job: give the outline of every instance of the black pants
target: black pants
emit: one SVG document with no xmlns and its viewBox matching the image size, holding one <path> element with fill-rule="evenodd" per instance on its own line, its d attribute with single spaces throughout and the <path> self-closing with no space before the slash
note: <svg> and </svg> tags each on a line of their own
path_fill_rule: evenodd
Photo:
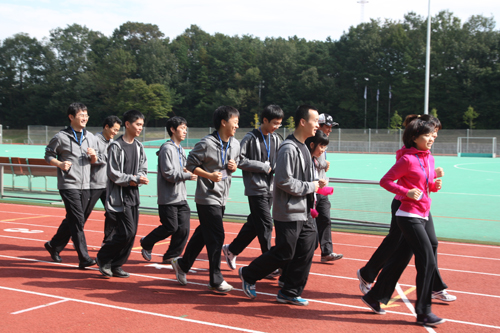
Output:
<svg viewBox="0 0 500 333">
<path fill-rule="evenodd" d="M 190 228 L 190 209 L 188 203 L 180 205 L 159 205 L 159 214 L 161 225 L 156 228 L 147 235 L 142 241 L 142 247 L 148 250 L 152 250 L 155 243 L 165 239 L 172 235 L 169 247 L 163 258 L 164 260 L 168 259 L 175 258 L 181 255 L 188 240 Z"/>
<path fill-rule="evenodd" d="M 71 237 L 72 239 L 80 262 L 86 262 L 90 260 L 88 253 L 86 240 L 84 232 L 84 225 L 86 220 L 85 213 L 90 201 L 90 190 L 74 190 L 70 189 L 62 190 L 59 191 L 65 206 L 66 212 L 66 217 L 61 223 L 56 233 L 50 241 L 50 245 L 55 251 L 60 252 L 64 249 Z"/>
<path fill-rule="evenodd" d="M 249 196 L 248 199 L 251 214 L 247 218 L 247 222 L 242 227 L 237 236 L 229 246 L 229 251 L 237 256 L 252 242 L 255 237 L 258 237 L 262 253 L 266 252 L 271 248 L 271 244 L 273 225 L 272 217 L 270 211 L 272 204 L 272 197 L 256 196 Z"/>
<path fill-rule="evenodd" d="M 200 224 L 195 230 L 188 243 L 183 257 L 178 260 L 179 265 L 183 272 L 189 272 L 199 254 L 205 246 L 207 250 L 209 265 L 210 285 L 217 288 L 224 280 L 220 270 L 221 252 L 225 237 L 222 217 L 223 218 L 225 206 L 207 205 L 203 205 L 197 204 L 197 208 Z"/>
<path fill-rule="evenodd" d="M 127 261 L 132 249 L 137 231 L 139 214 L 138 206 L 129 206 L 125 205 L 123 212 L 115 212 L 116 220 L 116 225 L 114 229 L 114 233 L 109 241 L 105 242 L 98 253 L 97 257 L 101 265 L 116 267 L 122 266 Z"/>
<path fill-rule="evenodd" d="M 276 233 L 275 244 L 272 248 L 251 262 L 249 266 L 243 268 L 242 273 L 245 281 L 249 283 L 254 284 L 278 268 L 284 268 L 281 279 L 284 283 L 284 287 L 280 290 L 284 295 L 292 297 L 299 297 L 302 293 L 306 285 L 314 253 L 317 243 L 317 232 L 315 224 L 310 214 L 307 221 L 291 222 L 285 222 L 274 220 L 275 229 Z"/>
<path fill-rule="evenodd" d="M 106 195 L 106 189 L 104 188 L 102 189 L 91 189 L 90 192 L 90 196 L 89 203 L 86 210 L 85 211 L 85 221 L 86 221 L 92 212 L 96 204 L 99 200 L 100 199 L 104 207 L 105 207 Z"/>
<path fill-rule="evenodd" d="M 380 271 L 397 248 L 402 238 L 402 232 L 397 224 L 395 214 L 401 205 L 401 201 L 394 199 L 391 204 L 391 213 L 392 213 L 390 229 L 388 234 L 384 239 L 365 266 L 359 270 L 361 275 L 365 281 L 373 283 Z M 432 216 L 429 212 L 429 219 L 425 225 L 425 228 L 432 246 L 436 262 L 437 264 L 437 256 L 438 240 L 435 231 Z M 449 287 L 443 281 L 438 268 L 437 267 L 434 280 L 432 291 L 440 291 Z M 413 252 L 408 254 L 407 258 L 403 259 L 406 267 L 411 259 Z"/>
<path fill-rule="evenodd" d="M 321 251 L 321 255 L 325 256 L 333 252 L 332 240 L 331 231 L 331 218 L 330 214 L 331 204 L 328 197 L 320 194 L 316 194 L 316 209 L 319 214 L 315 220 L 318 232 L 318 240 Z"/>
<path fill-rule="evenodd" d="M 412 252 L 415 254 L 415 263 L 417 271 L 416 283 L 417 289 L 417 301 L 415 305 L 415 310 L 417 314 L 427 314 L 431 312 L 431 293 L 437 265 L 435 260 L 433 248 L 426 229 L 426 220 L 418 218 L 401 217 L 397 216 L 396 221 L 402 233 L 403 237 L 396 250 L 390 258 L 380 274 L 377 282 L 368 294 L 372 298 L 386 304 L 390 299 L 397 283 L 400 277 L 407 265 Z"/>
</svg>

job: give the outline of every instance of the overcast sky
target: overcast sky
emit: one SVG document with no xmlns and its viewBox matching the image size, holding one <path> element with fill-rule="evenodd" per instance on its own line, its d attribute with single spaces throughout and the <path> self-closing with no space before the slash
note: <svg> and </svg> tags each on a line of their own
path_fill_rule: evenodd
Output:
<svg viewBox="0 0 500 333">
<path fill-rule="evenodd" d="M 65 0 L 0 0 L 0 40 L 4 39 L 22 31 L 40 39 L 48 36 L 51 29 L 62 27 L 76 23 L 101 32 L 108 36 L 124 22 L 130 21 L 156 24 L 165 35 L 174 39 L 193 23 L 212 35 L 217 32 L 229 35 L 253 35 L 262 39 L 266 37 L 287 37 L 296 35 L 309 40 L 324 40 L 329 36 L 336 41 L 351 26 L 359 24 L 362 18 L 362 7 L 357 0 L 305 0 L 301 1 L 291 0 L 283 1 L 279 0 L 193 0 L 162 0 Z M 364 6 L 364 21 L 374 18 L 401 20 L 406 13 L 413 11 L 427 18 L 428 0 L 362 0 L 367 2 Z M 493 16 L 497 21 L 500 16 L 500 0 L 431 0 L 431 12 L 433 16 L 441 10 L 448 10 L 452 12 L 464 22 L 472 15 Z"/>
</svg>

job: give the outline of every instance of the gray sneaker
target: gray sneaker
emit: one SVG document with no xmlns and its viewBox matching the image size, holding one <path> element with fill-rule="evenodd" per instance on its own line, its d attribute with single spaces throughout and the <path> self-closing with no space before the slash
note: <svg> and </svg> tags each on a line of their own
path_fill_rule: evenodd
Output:
<svg viewBox="0 0 500 333">
<path fill-rule="evenodd" d="M 321 256 L 321 263 L 326 263 L 326 262 L 339 260 L 343 258 L 343 254 L 330 253 L 330 254 L 323 256 Z"/>
<path fill-rule="evenodd" d="M 181 258 L 176 258 L 172 260 L 172 266 L 175 272 L 177 281 L 182 285 L 186 285 L 187 283 L 186 274 L 187 273 L 183 272 L 178 263 L 178 259 L 180 259 Z"/>
<path fill-rule="evenodd" d="M 145 237 L 143 237 L 140 239 L 140 243 L 142 248 L 141 253 L 143 257 L 146 261 L 151 261 L 152 257 L 152 250 L 147 250 L 142 246 L 142 242 Z"/>
<path fill-rule="evenodd" d="M 361 292 L 365 295 L 369 292 L 372 286 L 372 283 L 370 283 L 364 280 L 361 275 L 359 268 L 357 271 L 357 276 L 359 280 L 359 288 Z"/>
</svg>

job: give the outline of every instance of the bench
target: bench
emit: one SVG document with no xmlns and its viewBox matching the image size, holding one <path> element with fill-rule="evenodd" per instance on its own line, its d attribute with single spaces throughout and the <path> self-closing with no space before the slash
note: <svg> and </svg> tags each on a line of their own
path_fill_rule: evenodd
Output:
<svg viewBox="0 0 500 333">
<path fill-rule="evenodd" d="M 12 188 L 15 189 L 15 177 L 20 176 L 28 176 L 28 187 L 29 191 L 32 191 L 32 178 L 37 177 L 45 177 L 45 190 L 48 191 L 48 184 L 47 177 L 57 177 L 57 167 L 49 165 L 44 159 L 38 158 L 0 157 L 0 179 L 1 195 L 3 195 L 3 174 L 12 174 Z"/>
</svg>

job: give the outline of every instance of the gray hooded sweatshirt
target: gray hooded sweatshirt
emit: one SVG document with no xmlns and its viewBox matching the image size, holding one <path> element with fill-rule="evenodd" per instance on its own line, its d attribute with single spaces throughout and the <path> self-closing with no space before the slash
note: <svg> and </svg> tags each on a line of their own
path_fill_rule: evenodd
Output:
<svg viewBox="0 0 500 333">
<path fill-rule="evenodd" d="M 273 219 L 284 222 L 288 222 L 307 221 L 309 212 L 307 201 L 313 199 L 307 197 L 315 192 L 315 186 L 312 180 L 312 168 L 306 169 L 305 161 L 300 149 L 290 135 L 280 147 L 276 164 L 275 183 L 273 202 Z"/>
<path fill-rule="evenodd" d="M 130 181 L 133 181 L 139 184 L 140 176 L 147 176 L 147 158 L 142 144 L 136 139 L 134 139 L 138 149 L 137 156 L 139 156 L 138 170 L 135 175 L 123 173 L 124 167 L 124 153 L 120 145 L 116 140 L 111 143 L 108 148 L 108 152 L 107 173 L 108 179 L 106 193 L 106 209 L 115 212 L 123 212 L 124 208 L 123 201 L 123 196 L 122 189 L 129 186 Z"/>
<path fill-rule="evenodd" d="M 106 188 L 108 179 L 106 174 L 107 156 L 107 152 L 109 145 L 112 141 L 112 139 L 108 141 L 101 132 L 96 134 L 95 133 L 96 151 L 98 157 L 97 162 L 91 165 L 90 188 L 93 189 L 102 189 Z"/>
<path fill-rule="evenodd" d="M 86 189 L 90 189 L 90 175 L 91 167 L 90 158 L 87 154 L 87 148 L 95 148 L 95 138 L 93 134 L 83 129 L 82 134 L 81 145 L 77 140 L 70 126 L 56 134 L 50 141 L 45 150 L 45 160 L 50 164 L 51 160 L 56 159 L 62 162 L 68 161 L 73 163 L 68 171 L 64 171 L 57 167 L 58 183 L 58 190 L 75 189 L 81 190 Z"/>
<path fill-rule="evenodd" d="M 187 160 L 183 147 L 177 147 L 173 141 L 169 140 L 162 145 L 157 153 L 158 157 L 158 172 L 157 183 L 158 205 L 182 204 L 186 203 L 187 195 L 185 180 L 190 180 L 191 174 L 183 171 Z"/>
<path fill-rule="evenodd" d="M 276 167 L 276 158 L 278 150 L 282 140 L 276 132 L 271 134 L 271 147 L 274 148 L 274 159 L 268 164 L 261 160 L 261 143 L 253 131 L 249 131 L 243 138 L 240 145 L 240 160 L 238 166 L 242 171 L 245 190 L 244 194 L 247 196 L 266 196 L 273 193 L 274 179 L 274 175 L 268 175 L 269 169 L 271 166 L 273 173 Z"/>
<path fill-rule="evenodd" d="M 202 138 L 194 147 L 188 155 L 186 168 L 192 173 L 197 166 L 201 168 L 205 171 L 210 173 L 216 171 L 220 172 L 225 168 L 227 172 L 227 178 L 223 179 L 219 182 L 213 182 L 212 180 L 202 177 L 198 177 L 197 182 L 197 186 L 195 194 L 195 203 L 203 205 L 210 205 L 225 206 L 228 198 L 229 190 L 231 183 L 231 177 L 232 173 L 227 169 L 227 164 L 230 159 L 234 160 L 238 165 L 240 152 L 240 145 L 238 140 L 233 137 L 230 140 L 228 149 L 223 151 L 216 131 L 215 132 Z M 222 152 L 224 155 L 224 165 L 222 162 Z"/>
</svg>

